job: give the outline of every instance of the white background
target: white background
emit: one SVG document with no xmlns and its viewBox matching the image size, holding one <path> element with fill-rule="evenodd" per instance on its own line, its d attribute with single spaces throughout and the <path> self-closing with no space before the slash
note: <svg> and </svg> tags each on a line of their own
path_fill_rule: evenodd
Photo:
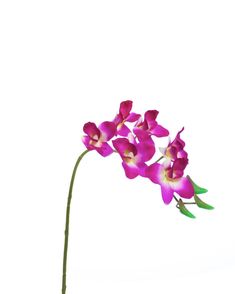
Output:
<svg viewBox="0 0 235 294">
<path fill-rule="evenodd" d="M 77 173 L 72 204 L 68 267 L 68 294 L 112 293 L 163 293 L 235 293 L 234 178 L 234 145 L 235 51 L 234 32 L 235 22 L 233 1 L 49 1 L 3 1 L 0 5 L 0 125 L 1 132 L 0 155 L 0 226 L 1 230 L 0 255 L 0 293 L 51 294 L 60 293 L 61 281 L 64 221 L 67 195 L 72 169 L 77 157 L 84 149 L 81 139 L 83 124 L 88 121 L 100 122 L 114 117 L 122 100 L 129 99 L 134 100 L 134 111 L 143 113 L 146 109 L 159 109 L 159 123 L 169 128 L 173 137 L 181 127 L 186 126 L 182 137 L 185 141 L 190 160 L 187 171 L 200 185 L 208 187 L 209 193 L 202 198 L 216 207 L 215 211 L 206 211 L 195 207 L 191 208 L 197 218 L 192 220 L 181 215 L 173 202 L 168 207 L 163 204 L 158 186 L 141 178 L 131 181 L 125 177 L 117 154 L 104 159 L 94 152 L 87 155 L 82 162 Z"/>
</svg>

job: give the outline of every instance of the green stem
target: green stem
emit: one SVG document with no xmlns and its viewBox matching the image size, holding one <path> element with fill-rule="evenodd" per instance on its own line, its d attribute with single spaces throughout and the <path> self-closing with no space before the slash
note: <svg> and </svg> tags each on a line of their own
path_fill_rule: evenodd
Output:
<svg viewBox="0 0 235 294">
<path fill-rule="evenodd" d="M 177 203 L 179 202 L 177 198 L 178 197 L 173 196 Z"/>
<path fill-rule="evenodd" d="M 70 206 L 72 197 L 72 193 L 74 181 L 77 169 L 80 162 L 84 156 L 85 154 L 89 152 L 89 150 L 85 150 L 78 158 L 74 167 L 70 183 L 69 192 L 67 201 L 66 218 L 65 230 L 64 235 L 65 233 L 64 242 L 64 246 L 63 263 L 63 267 L 62 286 L 62 294 L 65 294 L 66 292 L 66 278 L 67 262 L 68 242 L 69 232 L 69 228 L 70 210 Z"/>
<path fill-rule="evenodd" d="M 160 161 L 160 160 L 164 158 L 164 156 L 161 156 L 156 162 L 156 163 Z"/>
</svg>

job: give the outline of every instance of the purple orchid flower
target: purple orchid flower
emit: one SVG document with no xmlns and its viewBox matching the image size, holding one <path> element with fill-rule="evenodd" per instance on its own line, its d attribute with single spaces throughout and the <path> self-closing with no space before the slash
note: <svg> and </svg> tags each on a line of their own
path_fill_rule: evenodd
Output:
<svg viewBox="0 0 235 294">
<path fill-rule="evenodd" d="M 117 127 L 117 134 L 123 136 L 129 136 L 127 135 L 131 132 L 130 130 L 125 124 L 125 122 L 135 122 L 140 118 L 140 114 L 137 114 L 133 112 L 131 112 L 133 102 L 129 100 L 127 100 L 120 103 L 119 114 L 117 114 L 114 120 L 114 122 Z"/>
<path fill-rule="evenodd" d="M 156 110 L 149 110 L 145 112 L 144 118 L 143 122 L 142 120 L 138 121 L 133 130 L 135 134 L 140 141 L 147 139 L 152 135 L 156 136 L 157 137 L 164 137 L 169 135 L 169 131 L 165 128 L 159 124 L 157 123 L 156 119 L 158 115 L 159 112 Z"/>
<path fill-rule="evenodd" d="M 187 177 L 183 177 L 184 170 L 189 161 L 185 158 L 179 158 L 174 161 L 172 165 L 169 161 L 164 162 L 163 164 L 155 163 L 146 168 L 145 172 L 145 176 L 149 178 L 153 182 L 161 186 L 161 191 L 163 200 L 165 204 L 169 204 L 172 200 L 174 196 L 174 191 L 182 197 L 188 199 L 194 197 L 194 190 L 193 186 L 191 182 Z"/>
<path fill-rule="evenodd" d="M 145 162 L 149 161 L 153 156 L 155 152 L 155 148 L 154 146 L 150 141 L 141 143 L 136 143 L 133 138 L 132 142 L 130 142 L 127 138 L 119 138 L 112 141 L 114 147 L 117 151 L 123 160 L 122 165 L 124 169 L 126 175 L 129 179 L 133 179 L 139 175 L 144 176 L 145 169 L 147 165 L 146 164 Z"/>
<path fill-rule="evenodd" d="M 107 142 L 114 137 L 114 136 L 116 132 L 116 127 L 114 123 L 112 122 L 106 121 L 102 123 L 101 123 L 98 128 L 95 123 L 91 122 L 86 123 L 83 128 L 84 132 L 88 135 L 83 136 L 82 140 L 84 144 L 87 148 L 89 150 L 96 150 L 101 156 L 105 157 L 113 153 L 113 149 L 111 147 Z"/>
<path fill-rule="evenodd" d="M 170 142 L 166 148 L 160 148 L 160 150 L 167 159 L 170 160 L 174 161 L 178 158 L 183 158 L 187 159 L 188 158 L 188 154 L 187 153 L 184 149 L 185 145 L 185 143 L 180 137 L 181 132 L 184 130 L 184 126 L 177 134 L 174 140 L 171 143 Z"/>
</svg>

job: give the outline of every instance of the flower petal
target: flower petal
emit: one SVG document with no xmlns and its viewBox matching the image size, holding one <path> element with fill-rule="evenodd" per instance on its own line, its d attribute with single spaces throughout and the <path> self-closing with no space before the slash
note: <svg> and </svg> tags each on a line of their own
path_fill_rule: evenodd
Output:
<svg viewBox="0 0 235 294">
<path fill-rule="evenodd" d="M 104 142 L 105 143 L 102 143 L 101 147 L 94 147 L 94 148 L 98 153 L 104 157 L 105 157 L 113 153 L 113 149 L 111 147 L 108 143 Z"/>
<path fill-rule="evenodd" d="M 100 131 L 97 127 L 95 123 L 91 122 L 87 122 L 85 125 L 84 123 L 83 130 L 89 137 L 95 139 L 93 140 L 98 140 L 100 137 Z"/>
<path fill-rule="evenodd" d="M 153 156 L 155 153 L 155 145 L 152 139 L 149 136 L 149 139 L 145 141 L 141 142 L 137 145 L 138 154 L 138 158 L 143 162 L 149 161 Z"/>
<path fill-rule="evenodd" d="M 184 126 L 177 134 L 175 138 L 172 143 L 169 144 L 176 147 L 178 151 L 182 150 L 185 146 L 185 143 L 180 137 L 181 132 L 184 130 Z"/>
<path fill-rule="evenodd" d="M 177 158 L 178 151 L 176 147 L 172 146 L 166 148 L 166 153 L 165 155 L 172 160 L 176 160 Z"/>
<path fill-rule="evenodd" d="M 174 171 L 174 172 L 178 170 L 182 170 L 183 171 L 186 167 L 188 163 L 188 159 L 184 158 L 177 158 L 174 162 L 172 167 Z"/>
<path fill-rule="evenodd" d="M 194 195 L 194 189 L 192 184 L 188 178 L 184 177 L 183 177 L 177 181 L 171 182 L 171 186 L 173 190 L 181 196 L 181 197 L 186 198 L 188 199 L 193 197 Z"/>
<path fill-rule="evenodd" d="M 162 181 L 162 174 L 164 171 L 164 169 L 162 165 L 158 163 L 154 163 L 152 164 L 146 168 L 145 172 L 145 176 L 147 177 L 153 182 L 157 184 L 160 184 Z"/>
<path fill-rule="evenodd" d="M 134 144 L 132 144 L 127 140 L 129 139 L 123 138 L 119 138 L 112 141 L 114 147 L 122 157 L 125 157 L 125 153 L 128 152 L 132 152 L 134 156 L 137 154 L 137 150 Z"/>
<path fill-rule="evenodd" d="M 165 204 L 169 204 L 172 201 L 173 197 L 173 193 L 174 193 L 170 186 L 171 185 L 166 184 L 162 184 L 164 185 L 161 185 L 161 188 L 162 198 Z"/>
<path fill-rule="evenodd" d="M 137 114 L 133 112 L 131 113 L 130 113 L 126 119 L 127 122 L 134 122 L 138 120 L 141 116 L 140 114 Z"/>
<path fill-rule="evenodd" d="M 159 137 L 165 137 L 169 135 L 169 131 L 165 128 L 158 124 L 153 128 L 151 130 L 151 134 L 156 136 Z"/>
<path fill-rule="evenodd" d="M 188 163 L 188 159 L 184 158 L 177 158 L 173 163 L 171 170 L 172 170 L 172 178 L 174 178 L 174 179 L 182 177 L 184 173 L 184 169 L 185 169 Z"/>
<path fill-rule="evenodd" d="M 127 117 L 129 114 L 132 108 L 132 106 L 133 102 L 129 100 L 127 100 L 122 102 L 121 102 L 119 110 L 119 113 L 122 115 L 123 119 L 127 118 Z"/>
<path fill-rule="evenodd" d="M 147 122 L 154 121 L 155 121 L 159 112 L 156 110 L 149 110 L 145 112 L 144 118 Z"/>
<path fill-rule="evenodd" d="M 122 165 L 124 169 L 126 176 L 130 179 L 132 179 L 138 176 L 139 174 L 139 170 L 137 166 L 131 166 L 126 163 L 127 162 L 122 162 Z"/>
<path fill-rule="evenodd" d="M 88 136 L 83 136 L 82 139 L 82 141 L 88 150 L 92 150 L 95 148 L 90 144 L 91 138 Z"/>
<path fill-rule="evenodd" d="M 117 114 L 114 119 L 113 122 L 114 122 L 116 126 L 120 124 L 120 122 L 121 124 L 123 120 L 121 115 L 119 114 Z"/>
<path fill-rule="evenodd" d="M 187 152 L 183 150 L 182 150 L 178 152 L 177 155 L 178 158 L 187 158 L 188 156 Z"/>
<path fill-rule="evenodd" d="M 145 163 L 141 163 L 137 165 L 139 170 L 139 175 L 143 177 L 146 177 L 146 168 L 148 167 Z"/>
<path fill-rule="evenodd" d="M 102 123 L 99 126 L 100 131 L 101 131 L 102 138 L 103 140 L 101 141 L 105 142 L 109 141 L 114 136 L 116 132 L 116 127 L 114 122 L 112 122 L 106 121 Z"/>
<path fill-rule="evenodd" d="M 139 141 L 142 141 L 147 139 L 148 137 L 149 139 L 149 135 L 148 131 L 145 130 L 138 127 L 135 127 L 133 130 L 134 134 L 136 135 Z"/>
<path fill-rule="evenodd" d="M 131 132 L 129 128 L 124 124 L 121 125 L 121 126 L 117 128 L 117 134 L 121 136 L 125 136 L 123 137 L 129 136 L 127 135 Z"/>
</svg>

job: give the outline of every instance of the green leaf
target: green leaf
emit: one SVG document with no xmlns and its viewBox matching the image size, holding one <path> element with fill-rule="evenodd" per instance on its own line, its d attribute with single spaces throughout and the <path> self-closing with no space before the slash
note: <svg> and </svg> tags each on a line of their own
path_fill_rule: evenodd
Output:
<svg viewBox="0 0 235 294">
<path fill-rule="evenodd" d="M 195 194 L 194 197 L 196 203 L 198 207 L 210 210 L 214 209 L 214 207 L 204 202 Z"/>
<path fill-rule="evenodd" d="M 182 200 L 180 199 L 179 198 L 178 205 L 179 209 L 181 213 L 191 218 L 195 218 L 195 217 L 185 206 Z"/>
<path fill-rule="evenodd" d="M 187 176 L 187 177 L 191 182 L 193 186 L 195 194 L 202 194 L 208 192 L 208 190 L 199 186 L 195 183 L 193 181 L 190 177 L 191 176 Z"/>
</svg>

